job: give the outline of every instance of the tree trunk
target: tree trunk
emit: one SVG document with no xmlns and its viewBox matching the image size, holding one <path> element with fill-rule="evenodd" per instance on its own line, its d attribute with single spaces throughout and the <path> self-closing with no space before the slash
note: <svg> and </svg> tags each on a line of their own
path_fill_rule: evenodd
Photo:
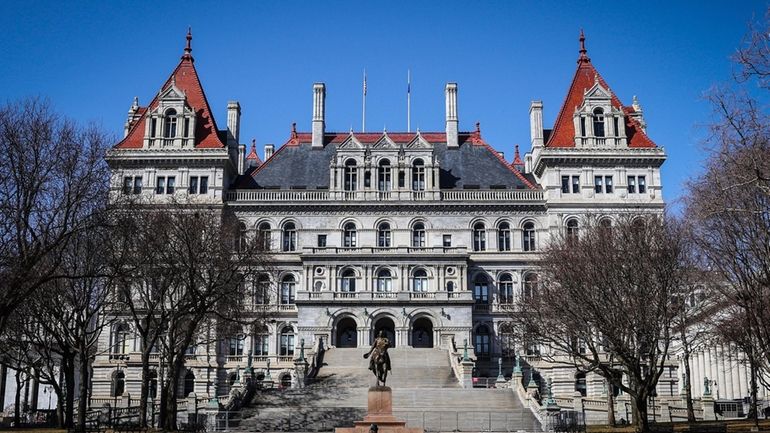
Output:
<svg viewBox="0 0 770 433">
<path fill-rule="evenodd" d="M 633 422 L 636 426 L 636 430 L 641 433 L 645 433 L 649 431 L 649 426 L 647 404 L 646 396 L 643 397 L 637 396 L 632 398 L 631 403 L 632 401 Z"/>
<path fill-rule="evenodd" d="M 173 431 L 177 430 L 177 399 L 176 394 L 179 384 L 179 378 L 181 370 L 184 364 L 184 355 L 180 356 L 178 353 L 173 363 L 169 367 L 169 379 L 167 383 L 166 400 L 166 417 L 164 427 L 167 430 Z"/>
<path fill-rule="evenodd" d="M 685 342 L 684 347 L 684 359 L 683 357 L 685 371 L 684 372 L 685 388 L 686 400 L 687 416 L 688 422 L 696 422 L 692 397 L 692 393 L 691 382 L 690 351 Z"/>
<path fill-rule="evenodd" d="M 750 367 L 750 385 L 751 401 L 750 416 L 754 421 L 756 427 L 759 428 L 758 421 L 759 416 L 758 411 L 758 395 L 757 372 L 757 364 L 754 360 L 753 355 L 752 355 L 749 361 Z"/>
<path fill-rule="evenodd" d="M 22 378 L 22 373 L 20 369 L 17 369 L 15 376 L 16 388 L 14 406 L 14 425 L 18 427 L 21 421 L 20 411 L 21 407 Z"/>
<path fill-rule="evenodd" d="M 612 385 L 608 380 L 607 383 L 608 388 L 607 395 L 607 421 L 609 426 L 615 426 L 616 422 L 615 409 L 615 403 Z M 584 419 L 584 424 L 586 421 Z"/>
<path fill-rule="evenodd" d="M 147 427 L 147 408 L 149 396 L 149 376 L 150 372 L 149 357 L 149 350 L 144 348 L 141 357 L 142 369 L 142 376 L 139 405 L 139 419 L 140 427 Z"/>
<path fill-rule="evenodd" d="M 71 428 L 74 423 L 74 401 L 75 375 L 74 356 L 68 355 L 66 356 L 68 357 L 62 360 L 62 366 L 64 373 L 65 387 L 65 428 Z"/>
<path fill-rule="evenodd" d="M 78 429 L 85 429 L 86 412 L 88 407 L 88 385 L 90 381 L 89 374 L 89 365 L 87 352 L 81 350 L 79 358 L 80 375 L 78 409 L 78 416 L 77 423 Z"/>
</svg>

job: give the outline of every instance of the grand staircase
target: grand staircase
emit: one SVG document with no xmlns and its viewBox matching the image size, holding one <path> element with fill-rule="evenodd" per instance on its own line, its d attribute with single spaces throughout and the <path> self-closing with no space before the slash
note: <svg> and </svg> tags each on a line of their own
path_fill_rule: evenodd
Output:
<svg viewBox="0 0 770 433">
<path fill-rule="evenodd" d="M 446 350 L 434 349 L 395 348 L 389 350 L 393 368 L 386 383 L 393 389 L 393 409 L 396 416 L 406 420 L 409 427 L 421 427 L 428 431 L 540 431 L 539 425 L 530 412 L 524 408 L 510 389 L 462 389 L 453 373 Z M 231 430 L 248 431 L 329 431 L 337 427 L 352 426 L 354 421 L 362 419 L 366 414 L 368 388 L 376 383 L 374 377 L 368 369 L 368 360 L 363 359 L 364 349 L 348 349 L 334 348 L 325 353 L 323 366 L 315 379 L 303 389 L 271 390 L 258 393 L 250 404 L 243 409 L 238 426 Z"/>
</svg>

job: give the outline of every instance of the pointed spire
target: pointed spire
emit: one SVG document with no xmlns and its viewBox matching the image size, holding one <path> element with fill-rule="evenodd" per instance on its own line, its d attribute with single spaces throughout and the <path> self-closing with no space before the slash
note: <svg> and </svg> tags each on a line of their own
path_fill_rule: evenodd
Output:
<svg viewBox="0 0 770 433">
<path fill-rule="evenodd" d="M 191 27 L 188 27 L 188 32 L 186 36 L 186 46 L 184 49 L 184 53 L 182 57 L 183 60 L 188 60 L 192 61 L 194 60 L 191 54 L 192 49 L 191 46 L 192 35 L 191 32 Z"/>
<path fill-rule="evenodd" d="M 291 139 L 296 139 L 297 137 L 296 122 L 293 122 L 292 124 L 291 135 Z"/>
<path fill-rule="evenodd" d="M 579 51 L 580 55 L 578 60 L 578 64 L 583 63 L 590 63 L 590 59 L 587 55 L 587 50 L 585 46 L 585 38 L 586 40 L 583 30 L 581 28 L 579 40 L 580 42 L 580 49 Z"/>
<path fill-rule="evenodd" d="M 477 121 L 475 125 L 475 129 L 474 134 L 478 137 L 482 136 L 481 135 L 480 124 L 481 123 Z"/>
<path fill-rule="evenodd" d="M 514 158 L 512 162 L 512 165 L 520 171 L 521 171 L 524 165 L 523 161 L 521 159 L 519 151 L 519 145 L 517 144 L 516 143 L 515 148 Z"/>
</svg>

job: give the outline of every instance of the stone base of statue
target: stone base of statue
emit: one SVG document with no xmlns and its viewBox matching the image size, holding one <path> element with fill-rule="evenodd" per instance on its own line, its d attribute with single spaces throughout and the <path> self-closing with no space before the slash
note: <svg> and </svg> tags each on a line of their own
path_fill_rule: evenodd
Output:
<svg viewBox="0 0 770 433">
<path fill-rule="evenodd" d="M 368 409 L 367 414 L 362 421 L 355 421 L 355 427 L 336 428 L 334 433 L 369 433 L 372 425 L 377 425 L 377 433 L 424 433 L 423 428 L 412 428 L 406 427 L 406 422 L 398 419 L 392 413 L 392 391 L 390 387 L 384 386 L 379 386 L 375 387 L 370 387 L 368 393 Z"/>
</svg>

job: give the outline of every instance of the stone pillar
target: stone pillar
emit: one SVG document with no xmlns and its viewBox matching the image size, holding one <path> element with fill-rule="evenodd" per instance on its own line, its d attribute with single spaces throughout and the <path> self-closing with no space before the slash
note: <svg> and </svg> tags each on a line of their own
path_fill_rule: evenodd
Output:
<svg viewBox="0 0 770 433">
<path fill-rule="evenodd" d="M 709 392 L 709 394 L 704 394 L 701 400 L 702 407 L 703 413 L 703 421 L 711 421 L 716 419 L 714 409 L 714 401 L 712 397 Z"/>
<path fill-rule="evenodd" d="M 542 101 L 531 101 L 529 113 L 530 114 L 531 144 L 532 148 L 544 146 L 543 127 L 543 105 Z"/>
<path fill-rule="evenodd" d="M 671 420 L 671 415 L 670 411 L 669 402 L 664 400 L 661 400 L 659 404 L 660 406 L 660 422 L 670 422 Z"/>
<path fill-rule="evenodd" d="M 475 365 L 473 361 L 468 359 L 469 360 L 462 360 L 460 363 L 462 375 L 461 380 L 461 384 L 463 388 L 469 388 L 469 389 L 473 387 L 472 378 L 472 372 Z"/>
<path fill-rule="evenodd" d="M 315 83 L 313 86 L 313 106 L 312 129 L 312 148 L 323 148 L 323 141 L 325 126 L 325 83 Z"/>
<path fill-rule="evenodd" d="M 717 352 L 717 363 L 718 381 L 718 385 L 716 395 L 717 399 L 721 398 L 725 398 L 729 392 L 729 387 L 727 386 L 726 375 L 726 369 L 728 368 L 726 364 L 726 354 L 721 345 L 719 345 L 717 349 L 714 350 Z"/>
</svg>

